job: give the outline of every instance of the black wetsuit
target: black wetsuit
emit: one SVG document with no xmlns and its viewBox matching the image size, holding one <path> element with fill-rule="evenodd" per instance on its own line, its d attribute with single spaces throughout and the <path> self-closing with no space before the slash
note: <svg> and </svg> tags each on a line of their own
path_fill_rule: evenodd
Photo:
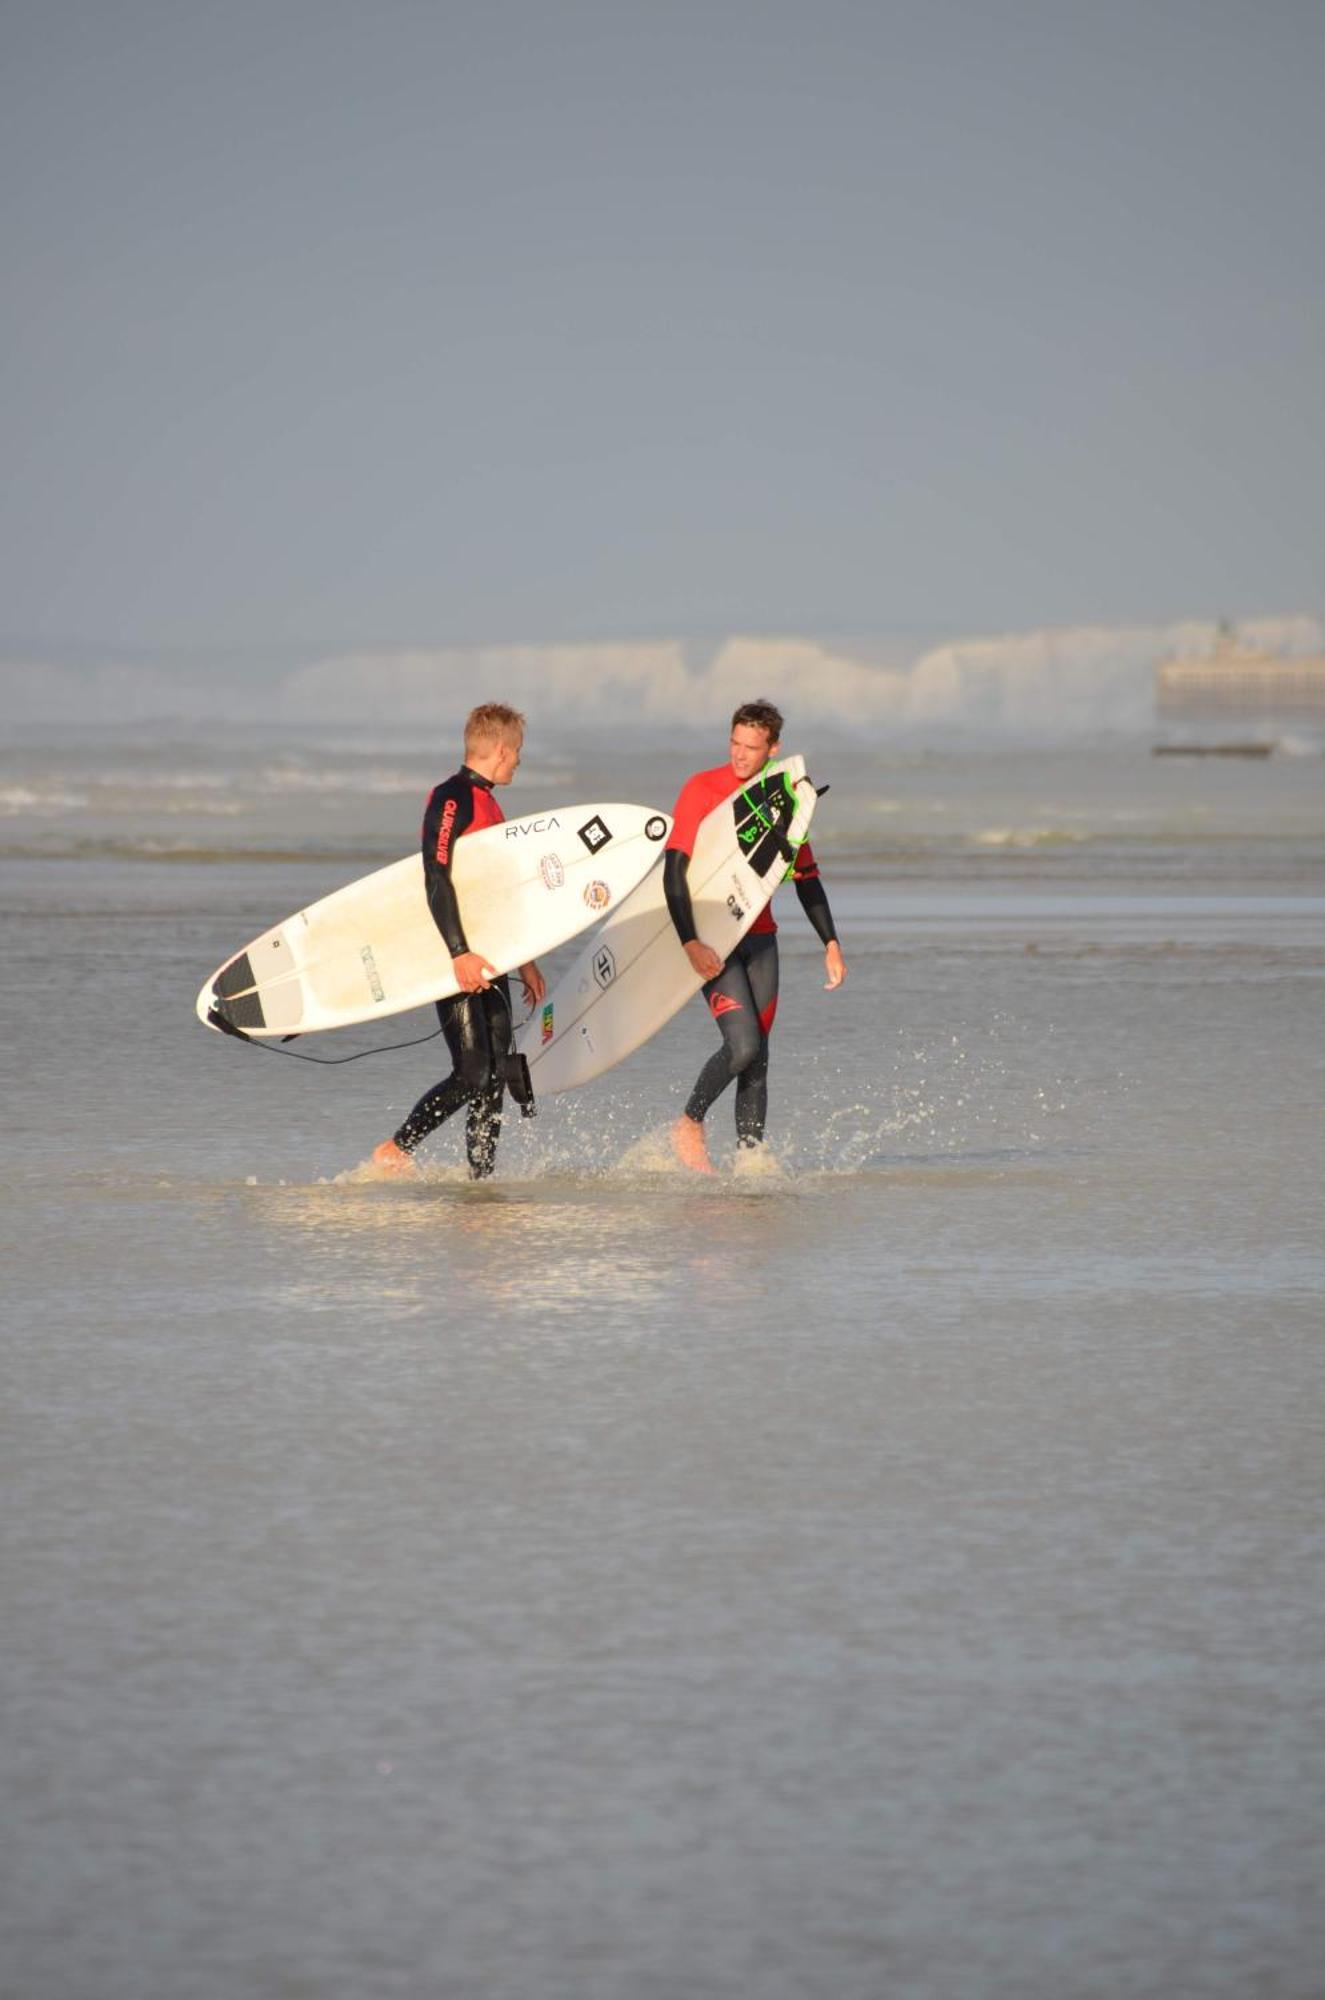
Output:
<svg viewBox="0 0 1325 2000">
<path fill-rule="evenodd" d="M 484 992 L 457 994 L 436 1002 L 438 1018 L 454 1063 L 452 1073 L 422 1096 L 394 1135 L 396 1144 L 408 1153 L 463 1105 L 467 1107 L 465 1142 L 471 1176 L 480 1179 L 492 1174 L 501 1124 L 503 1082 L 499 1067 L 513 1045 L 509 982 L 501 976 Z M 469 950 L 451 875 L 455 842 L 465 834 L 503 821 L 490 781 L 465 766 L 433 790 L 425 811 L 421 840 L 428 905 L 452 958 Z"/>
</svg>

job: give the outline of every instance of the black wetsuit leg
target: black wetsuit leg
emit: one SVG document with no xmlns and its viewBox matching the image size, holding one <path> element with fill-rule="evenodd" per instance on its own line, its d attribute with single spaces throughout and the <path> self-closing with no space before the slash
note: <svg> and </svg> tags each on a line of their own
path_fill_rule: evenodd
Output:
<svg viewBox="0 0 1325 2000">
<path fill-rule="evenodd" d="M 769 1033 L 777 1003 L 779 969 L 776 933 L 765 932 L 746 935 L 715 979 L 706 983 L 702 991 L 722 1035 L 722 1045 L 705 1065 L 685 1106 L 686 1115 L 699 1122 L 735 1077 L 737 1143 L 753 1147 L 762 1141 L 766 1122 Z"/>
<path fill-rule="evenodd" d="M 436 1003 L 438 1016 L 454 1065 L 452 1073 L 422 1097 L 393 1136 L 397 1145 L 408 1153 L 457 1110 L 467 1105 L 466 1151 L 472 1178 L 484 1178 L 492 1174 L 501 1124 L 503 1085 L 497 1066 L 512 1046 L 512 1022 L 508 982 L 502 977 L 485 992 L 456 994 Z"/>
</svg>

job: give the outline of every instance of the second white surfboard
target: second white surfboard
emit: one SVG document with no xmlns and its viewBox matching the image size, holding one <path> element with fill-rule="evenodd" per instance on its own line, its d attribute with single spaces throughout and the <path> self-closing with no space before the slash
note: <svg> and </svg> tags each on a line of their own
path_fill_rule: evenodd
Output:
<svg viewBox="0 0 1325 2000">
<path fill-rule="evenodd" d="M 578 1087 L 619 1063 L 658 1031 L 702 985 L 680 943 L 666 905 L 661 865 L 641 882 L 589 940 L 517 1038 L 517 1047 L 528 1061 L 535 1094 L 547 1095 Z M 791 853 L 806 837 L 817 799 L 800 755 L 779 760 L 709 813 L 700 824 L 687 879 L 699 936 L 725 959 L 758 918 L 786 871 Z"/>
</svg>

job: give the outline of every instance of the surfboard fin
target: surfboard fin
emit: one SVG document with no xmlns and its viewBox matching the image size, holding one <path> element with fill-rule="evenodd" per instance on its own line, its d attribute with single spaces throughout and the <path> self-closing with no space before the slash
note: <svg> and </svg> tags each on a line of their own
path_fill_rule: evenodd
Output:
<svg viewBox="0 0 1325 2000">
<path fill-rule="evenodd" d="M 241 1028 L 214 1007 L 208 1009 L 207 1023 L 224 1034 L 249 1042 L 253 1039 Z"/>
<path fill-rule="evenodd" d="M 536 1115 L 537 1107 L 528 1062 L 524 1054 L 512 1053 L 502 1058 L 499 1065 L 499 1072 L 513 1101 L 520 1107 L 522 1117 L 529 1118 Z"/>
</svg>

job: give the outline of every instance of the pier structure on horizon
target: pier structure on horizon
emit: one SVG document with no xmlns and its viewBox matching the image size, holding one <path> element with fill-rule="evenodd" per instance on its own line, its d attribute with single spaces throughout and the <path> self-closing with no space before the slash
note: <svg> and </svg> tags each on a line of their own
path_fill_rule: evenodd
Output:
<svg viewBox="0 0 1325 2000">
<path fill-rule="evenodd" d="M 1199 658 L 1170 658 L 1159 662 L 1155 672 L 1156 710 L 1161 717 L 1236 715 L 1281 720 L 1303 718 L 1325 721 L 1325 656 L 1277 654 L 1241 641 L 1232 625 L 1221 621 L 1212 653 Z"/>
</svg>

